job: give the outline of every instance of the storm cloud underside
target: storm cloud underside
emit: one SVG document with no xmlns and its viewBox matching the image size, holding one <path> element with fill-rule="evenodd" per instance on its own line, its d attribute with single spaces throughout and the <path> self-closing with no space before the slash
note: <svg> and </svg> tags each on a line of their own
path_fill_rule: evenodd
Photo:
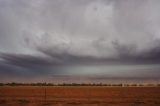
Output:
<svg viewBox="0 0 160 106">
<path fill-rule="evenodd" d="M 24 79 L 28 78 L 33 79 L 44 79 L 44 80 L 53 75 L 105 75 L 105 77 L 160 77 L 159 65 L 160 63 L 160 16 L 159 12 L 160 8 L 160 1 L 158 0 L 109 0 L 36 0 L 0 0 L 0 81 Z"/>
</svg>

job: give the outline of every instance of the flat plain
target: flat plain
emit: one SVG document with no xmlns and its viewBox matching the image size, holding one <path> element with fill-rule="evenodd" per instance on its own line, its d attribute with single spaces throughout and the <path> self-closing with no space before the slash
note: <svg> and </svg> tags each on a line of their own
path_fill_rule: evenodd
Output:
<svg viewBox="0 0 160 106">
<path fill-rule="evenodd" d="M 14 87 L 8 86 L 4 86 L 0 87 L 0 106 L 160 106 L 160 87 L 113 87 L 93 86 L 12 86 Z"/>
</svg>

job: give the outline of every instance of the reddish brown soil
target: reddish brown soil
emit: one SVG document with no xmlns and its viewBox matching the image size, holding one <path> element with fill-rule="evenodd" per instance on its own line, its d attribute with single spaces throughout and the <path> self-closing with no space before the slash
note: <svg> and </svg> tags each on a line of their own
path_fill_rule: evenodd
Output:
<svg viewBox="0 0 160 106">
<path fill-rule="evenodd" d="M 32 87 L 34 86 L 26 87 L 17 87 L 19 86 L 12 87 L 2 86 L 4 87 L 0 87 L 0 106 L 160 106 L 160 87 L 97 87 L 93 86 L 87 87 L 63 87 L 65 86 L 59 87 Z"/>
</svg>

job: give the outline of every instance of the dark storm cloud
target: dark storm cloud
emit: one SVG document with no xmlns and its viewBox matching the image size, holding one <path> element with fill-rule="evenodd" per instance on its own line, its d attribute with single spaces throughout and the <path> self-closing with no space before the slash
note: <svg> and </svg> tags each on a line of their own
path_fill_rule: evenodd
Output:
<svg viewBox="0 0 160 106">
<path fill-rule="evenodd" d="M 0 57 L 2 60 L 0 62 L 0 69 L 1 77 L 0 79 L 3 80 L 8 78 L 8 80 L 14 80 L 11 78 L 28 78 L 28 79 L 36 77 L 40 77 L 44 75 L 45 76 L 46 74 L 50 74 L 51 70 L 55 74 L 59 73 L 54 66 L 58 64 L 57 63 L 53 61 L 51 62 L 49 58 L 44 58 L 36 56 L 25 55 L 19 54 L 2 54 L 1 52 Z"/>
<path fill-rule="evenodd" d="M 138 53 L 136 53 L 134 52 L 138 50 L 137 49 L 135 45 L 125 45 L 121 44 L 117 41 L 118 42 L 113 42 L 114 46 L 114 47 L 118 53 L 118 59 L 116 60 L 121 60 L 123 63 L 123 61 L 130 62 L 136 64 L 137 62 L 137 64 L 141 63 L 143 64 L 147 63 L 151 64 L 160 63 L 160 47 L 158 46 L 153 47 L 149 49 L 142 51 Z M 160 41 L 156 41 L 158 42 L 154 42 L 158 44 L 160 43 Z"/>
<path fill-rule="evenodd" d="M 57 53 L 62 52 L 79 56 L 90 56 L 102 58 L 106 58 L 115 57 L 120 54 L 113 42 L 118 41 L 119 45 L 123 45 L 123 48 L 130 48 L 126 51 L 133 52 L 130 54 L 136 54 L 140 53 L 144 51 L 148 51 L 158 45 L 154 43 L 159 37 L 159 29 L 158 31 L 159 23 L 159 17 L 158 13 L 159 7 L 159 1 L 156 0 L 152 2 L 147 0 L 147 1 L 139 0 L 141 1 L 132 1 L 120 0 L 122 1 L 90 0 L 85 1 L 83 0 L 78 1 L 72 0 L 50 0 L 46 2 L 42 0 L 36 1 L 28 0 L 30 1 L 18 0 L 13 1 L 9 0 L 0 0 L 0 18 L 1 16 L 0 23 L 1 21 L 0 30 L 0 47 L 1 52 L 15 53 L 26 54 L 35 54 L 38 52 L 35 48 L 46 48 L 57 49 L 55 50 L 51 50 Z"/>
<path fill-rule="evenodd" d="M 160 64 L 160 33 L 159 29 L 160 25 L 160 16 L 159 12 L 160 8 L 160 1 L 158 0 L 120 0 L 46 0 L 0 0 L 0 65 L 1 73 L 29 73 L 37 74 L 53 72 L 54 73 L 63 73 L 63 71 L 56 68 L 58 66 L 72 65 L 91 64 L 125 63 L 136 64 Z"/>
<path fill-rule="evenodd" d="M 58 62 L 57 62 L 52 59 L 52 60 L 48 58 L 45 58 L 37 56 L 26 55 L 18 54 L 8 54 L 4 53 L 3 55 L 1 52 L 0 57 L 2 59 L 1 62 L 3 66 L 6 65 L 10 66 L 11 67 L 15 67 L 25 69 L 30 70 L 34 72 L 33 70 L 37 71 L 38 73 L 38 70 L 40 74 L 41 72 L 39 71 L 43 71 L 45 68 L 47 72 L 47 67 L 49 70 L 49 67 L 53 66 L 58 65 Z M 21 71 L 23 71 L 22 69 Z"/>
</svg>

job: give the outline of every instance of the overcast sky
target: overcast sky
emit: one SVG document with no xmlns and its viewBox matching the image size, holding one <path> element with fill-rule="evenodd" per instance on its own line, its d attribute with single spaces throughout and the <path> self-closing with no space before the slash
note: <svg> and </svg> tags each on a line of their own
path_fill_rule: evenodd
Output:
<svg viewBox="0 0 160 106">
<path fill-rule="evenodd" d="M 29 78 L 33 79 L 34 78 L 41 79 L 47 76 L 61 74 L 77 75 L 94 74 L 104 74 L 107 76 L 130 77 L 160 77 L 160 68 L 158 64 L 160 63 L 160 13 L 159 15 L 160 7 L 160 0 L 0 0 L 0 80 L 3 81 L 9 79 L 13 79 L 17 78 L 22 79 Z M 119 64 L 126 64 L 120 68 Z M 134 71 L 140 69 L 144 71 Z M 129 71 L 122 72 L 127 69 Z M 115 65 L 111 67 L 110 64 Z"/>
</svg>

